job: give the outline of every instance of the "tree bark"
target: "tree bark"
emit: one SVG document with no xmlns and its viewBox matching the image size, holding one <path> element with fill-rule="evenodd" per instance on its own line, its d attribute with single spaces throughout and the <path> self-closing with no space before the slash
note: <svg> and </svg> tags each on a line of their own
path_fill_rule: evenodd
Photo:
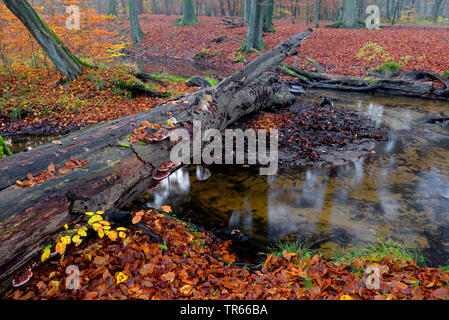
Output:
<svg viewBox="0 0 449 320">
<path fill-rule="evenodd" d="M 108 15 L 118 16 L 117 11 L 117 4 L 116 0 L 108 0 Z"/>
<path fill-rule="evenodd" d="M 356 28 L 357 26 L 356 18 L 357 14 L 357 0 L 345 0 L 343 9 L 342 26 L 345 28 Z"/>
<path fill-rule="evenodd" d="M 244 0 L 244 20 L 247 24 L 248 23 L 251 9 L 251 0 Z"/>
<path fill-rule="evenodd" d="M 319 0 L 314 0 L 314 15 L 315 27 L 318 28 L 319 28 Z"/>
<path fill-rule="evenodd" d="M 441 5 L 443 1 L 444 0 L 435 0 L 432 10 L 432 15 L 435 23 L 436 22 L 438 21 L 438 17 Z"/>
<path fill-rule="evenodd" d="M 34 259 L 64 225 L 80 221 L 86 211 L 108 211 L 120 208 L 136 199 L 143 192 L 157 182 L 154 176 L 163 162 L 170 159 L 170 141 L 165 140 L 147 145 L 131 144 L 128 137 L 140 122 L 146 121 L 159 124 L 170 130 L 167 120 L 175 118 L 178 126 L 186 126 L 190 130 L 194 121 L 200 121 L 203 131 L 212 128 L 222 130 L 242 116 L 266 107 L 285 102 L 285 95 L 279 94 L 272 84 L 273 74 L 261 75 L 267 70 L 283 61 L 286 57 L 296 54 L 296 47 L 314 31 L 310 29 L 289 39 L 252 61 L 239 71 L 220 82 L 217 86 L 202 89 L 194 93 L 172 99 L 148 111 L 98 125 L 59 139 L 60 145 L 50 143 L 37 147 L 29 152 L 16 154 L 0 160 L 0 291 L 8 286 L 15 273 Z M 82 160 L 90 160 L 87 167 L 75 169 L 65 175 L 57 174 L 56 178 L 37 184 L 33 187 L 13 188 L 17 181 L 27 179 L 28 174 L 35 176 L 47 170 L 48 166 L 53 163 L 56 169 L 63 167 L 72 157 Z"/>
<path fill-rule="evenodd" d="M 275 0 L 268 0 L 268 3 L 265 4 L 263 14 L 264 16 L 263 21 L 264 19 L 263 26 L 263 32 L 275 32 L 272 21 L 273 17 L 274 1 Z"/>
<path fill-rule="evenodd" d="M 57 68 L 65 80 L 74 81 L 83 71 L 83 64 L 62 42 L 58 37 L 39 16 L 29 3 L 27 0 L 4 0 L 5 4 L 12 13 L 23 23 L 30 33 L 36 40 Z"/>
<path fill-rule="evenodd" d="M 143 33 L 140 26 L 138 16 L 138 9 L 136 0 L 129 0 L 129 14 L 131 26 L 132 40 L 135 42 L 139 43 L 142 41 Z"/>
<path fill-rule="evenodd" d="M 193 25 L 199 22 L 195 15 L 193 3 L 193 0 L 183 0 L 183 16 L 182 20 L 181 25 Z"/>
<path fill-rule="evenodd" d="M 263 48 L 262 34 L 263 24 L 263 9 L 261 0 L 251 0 L 251 11 L 248 26 L 248 31 L 245 46 L 248 50 L 252 48 L 259 50 Z"/>
</svg>

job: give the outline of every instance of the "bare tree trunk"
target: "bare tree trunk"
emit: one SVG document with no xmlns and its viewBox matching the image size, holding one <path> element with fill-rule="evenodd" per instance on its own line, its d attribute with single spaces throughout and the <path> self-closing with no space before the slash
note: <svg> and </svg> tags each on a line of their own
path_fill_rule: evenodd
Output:
<svg viewBox="0 0 449 320">
<path fill-rule="evenodd" d="M 254 48 L 260 50 L 263 46 L 262 38 L 263 20 L 263 13 L 262 0 L 251 0 L 251 11 L 248 26 L 248 31 L 245 46 L 248 49 Z"/>
<path fill-rule="evenodd" d="M 117 4 L 116 0 L 108 0 L 108 15 L 118 16 L 117 11 Z"/>
<path fill-rule="evenodd" d="M 195 15 L 193 3 L 193 0 L 183 0 L 183 16 L 182 21 L 180 25 L 193 25 L 199 22 Z"/>
<path fill-rule="evenodd" d="M 357 17 L 357 0 L 345 0 L 343 9 L 342 26 L 345 28 L 356 28 L 357 26 L 356 15 Z"/>
<path fill-rule="evenodd" d="M 138 43 L 142 42 L 143 33 L 140 26 L 138 16 L 138 9 L 136 0 L 129 0 L 129 14 L 131 26 L 132 40 Z"/>
</svg>

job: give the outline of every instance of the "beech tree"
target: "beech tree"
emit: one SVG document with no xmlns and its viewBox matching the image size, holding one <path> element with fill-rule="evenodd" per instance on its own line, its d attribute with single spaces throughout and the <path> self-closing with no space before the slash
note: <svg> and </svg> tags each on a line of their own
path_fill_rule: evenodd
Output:
<svg viewBox="0 0 449 320">
<path fill-rule="evenodd" d="M 30 33 L 36 40 L 43 50 L 55 65 L 65 80 L 74 81 L 83 71 L 83 62 L 72 53 L 63 43 L 59 38 L 38 15 L 27 0 L 3 0 L 6 6 L 24 25 Z"/>
<path fill-rule="evenodd" d="M 251 0 L 251 10 L 248 25 L 248 31 L 245 46 L 246 49 L 252 49 L 250 48 L 258 49 L 262 49 L 263 45 L 262 37 L 263 21 L 263 0 Z"/>
<path fill-rule="evenodd" d="M 117 1 L 115 0 L 108 0 L 108 15 L 118 16 L 117 11 Z"/>
<path fill-rule="evenodd" d="M 275 32 L 272 21 L 273 15 L 274 4 L 274 0 L 267 0 L 264 6 L 264 11 L 263 13 L 264 17 L 263 28 L 263 32 Z"/>
<path fill-rule="evenodd" d="M 180 25 L 193 25 L 197 23 L 198 23 L 198 19 L 196 18 L 194 9 L 193 0 L 183 0 L 183 17 L 181 22 Z"/>
<path fill-rule="evenodd" d="M 132 40 L 138 43 L 142 42 L 143 33 L 140 26 L 138 16 L 138 10 L 137 1 L 135 0 L 129 0 L 129 14 L 131 26 Z"/>
<path fill-rule="evenodd" d="M 248 23 L 251 9 L 251 0 L 244 0 L 244 21 Z"/>
<path fill-rule="evenodd" d="M 342 25 L 340 25 L 344 28 L 357 28 L 357 18 L 356 20 L 357 12 L 357 0 L 344 0 L 343 9 L 342 21 Z"/>
</svg>

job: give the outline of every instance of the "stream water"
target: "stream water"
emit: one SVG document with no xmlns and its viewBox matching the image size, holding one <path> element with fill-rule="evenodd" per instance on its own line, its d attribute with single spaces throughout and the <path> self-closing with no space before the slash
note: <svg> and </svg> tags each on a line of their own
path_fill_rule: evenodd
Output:
<svg viewBox="0 0 449 320">
<path fill-rule="evenodd" d="M 275 240 L 287 237 L 308 241 L 325 254 L 337 249 L 370 243 L 378 236 L 393 238 L 407 248 L 420 249 L 431 265 L 446 265 L 449 260 L 449 161 L 449 128 L 425 122 L 429 116 L 448 111 L 449 103 L 378 95 L 317 91 L 299 99 L 305 101 L 321 101 L 320 94 L 338 98 L 336 105 L 354 109 L 391 128 L 389 135 L 390 141 L 377 144 L 376 153 L 359 159 L 351 164 L 334 168 L 299 167 L 280 172 L 275 176 L 260 176 L 258 169 L 239 166 L 229 166 L 191 167 L 177 171 L 144 197 L 149 207 L 171 205 L 184 219 L 203 224 L 206 229 L 222 229 L 230 231 L 237 227 L 250 241 L 235 244 L 234 248 L 243 260 L 254 261 L 259 251 L 266 251 L 266 246 Z"/>
</svg>

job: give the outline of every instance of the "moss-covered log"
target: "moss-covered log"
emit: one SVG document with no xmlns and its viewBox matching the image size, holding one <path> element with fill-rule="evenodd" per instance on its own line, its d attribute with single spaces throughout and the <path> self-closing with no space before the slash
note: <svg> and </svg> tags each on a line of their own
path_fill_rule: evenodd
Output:
<svg viewBox="0 0 449 320">
<path fill-rule="evenodd" d="M 98 125 L 59 139 L 60 144 L 49 143 L 38 147 L 27 153 L 20 153 L 0 160 L 0 289 L 7 287 L 15 273 L 36 257 L 52 238 L 64 225 L 78 221 L 82 217 L 84 212 L 101 210 L 106 212 L 120 208 L 134 200 L 157 181 L 154 177 L 163 162 L 170 159 L 170 140 L 165 140 L 147 145 L 131 144 L 128 137 L 138 125 L 145 121 L 159 124 L 169 130 L 173 129 L 166 120 L 176 118 L 175 125 L 190 128 L 194 121 L 200 121 L 203 130 L 213 128 L 222 130 L 242 116 L 266 107 L 285 102 L 292 98 L 278 91 L 273 83 L 275 77 L 272 73 L 262 74 L 267 70 L 289 56 L 296 53 L 296 47 L 311 34 L 310 29 L 285 41 L 248 64 L 238 72 L 220 82 L 217 86 L 205 88 L 194 93 L 172 99 L 148 111 Z M 17 180 L 24 181 L 31 174 L 35 176 L 48 169 L 51 164 L 58 168 L 64 167 L 71 157 L 81 160 L 89 160 L 89 166 L 72 170 L 65 174 L 57 174 L 55 178 L 29 187 L 14 187 Z"/>
</svg>

